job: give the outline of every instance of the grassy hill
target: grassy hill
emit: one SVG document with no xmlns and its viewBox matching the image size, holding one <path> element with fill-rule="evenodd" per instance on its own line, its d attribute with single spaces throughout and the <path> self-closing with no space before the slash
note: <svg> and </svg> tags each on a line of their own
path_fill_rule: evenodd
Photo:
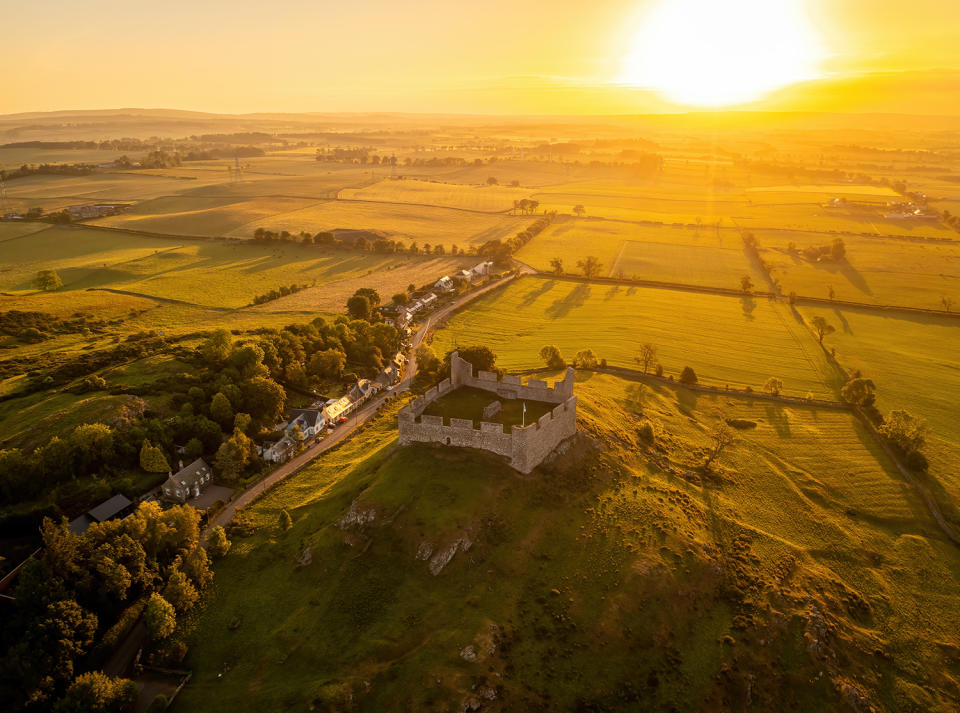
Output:
<svg viewBox="0 0 960 713">
<path fill-rule="evenodd" d="M 192 679 L 174 710 L 350 710 L 359 711 L 488 710 L 696 711 L 733 710 L 951 710 L 960 674 L 960 616 L 951 604 L 960 586 L 960 557 L 867 435 L 845 412 L 776 407 L 767 402 L 709 397 L 610 376 L 577 374 L 583 439 L 529 477 L 521 477 L 496 460 L 474 452 L 423 446 L 396 448 L 395 411 L 387 411 L 359 435 L 270 492 L 242 515 L 249 536 L 235 536 L 232 552 L 217 565 L 216 593 L 190 625 Z M 708 473 L 699 468 L 719 411 L 738 421 L 741 438 Z M 281 532 L 275 522 L 284 507 L 293 515 L 293 530 Z M 654 442 L 642 438 L 642 423 L 653 424 Z"/>
</svg>

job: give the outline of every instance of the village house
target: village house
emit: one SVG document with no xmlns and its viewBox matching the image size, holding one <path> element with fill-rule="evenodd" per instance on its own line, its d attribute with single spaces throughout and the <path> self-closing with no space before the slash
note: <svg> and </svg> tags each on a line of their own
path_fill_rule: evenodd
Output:
<svg viewBox="0 0 960 713">
<path fill-rule="evenodd" d="M 325 418 L 322 410 L 316 409 L 291 409 L 291 419 L 285 430 L 288 436 L 292 434 L 294 427 L 298 427 L 305 439 L 314 438 L 322 432 L 326 424 Z"/>
<path fill-rule="evenodd" d="M 185 468 L 180 461 L 180 470 L 175 474 L 171 474 L 162 486 L 162 490 L 164 499 L 180 503 L 184 503 L 193 498 L 199 497 L 200 493 L 209 485 L 212 477 L 212 472 L 210 467 L 202 458 L 198 458 Z"/>
<path fill-rule="evenodd" d="M 421 303 L 424 309 L 432 306 L 438 299 L 437 295 L 433 293 L 429 293 L 421 299 Z"/>
<path fill-rule="evenodd" d="M 296 442 L 289 435 L 284 435 L 280 440 L 274 443 L 262 452 L 262 458 L 267 462 L 276 464 L 285 462 L 293 456 L 296 450 Z"/>
<path fill-rule="evenodd" d="M 455 289 L 455 285 L 452 279 L 448 276 L 442 276 L 434 285 L 434 287 L 439 290 L 445 292 L 450 292 Z"/>
</svg>

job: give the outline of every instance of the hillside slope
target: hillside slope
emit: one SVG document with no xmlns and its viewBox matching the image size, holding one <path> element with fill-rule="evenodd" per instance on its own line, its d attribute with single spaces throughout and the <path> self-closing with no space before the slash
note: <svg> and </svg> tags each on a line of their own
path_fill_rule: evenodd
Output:
<svg viewBox="0 0 960 713">
<path fill-rule="evenodd" d="M 243 515 L 247 536 L 236 535 L 231 553 L 217 565 L 217 589 L 188 634 L 193 680 L 177 700 L 174 710 L 489 711 L 951 710 L 960 693 L 960 614 L 950 605 L 960 590 L 960 553 L 944 542 L 920 503 L 848 414 L 705 396 L 603 375 L 578 373 L 582 436 L 561 455 L 524 478 L 484 454 L 423 446 L 395 447 L 395 412 L 386 412 L 354 439 L 270 493 Z M 699 468 L 719 413 L 740 425 L 739 439 L 708 472 Z M 294 528 L 284 533 L 275 526 L 282 507 L 291 511 Z M 643 440 L 647 420 L 655 433 L 653 443 Z"/>
</svg>

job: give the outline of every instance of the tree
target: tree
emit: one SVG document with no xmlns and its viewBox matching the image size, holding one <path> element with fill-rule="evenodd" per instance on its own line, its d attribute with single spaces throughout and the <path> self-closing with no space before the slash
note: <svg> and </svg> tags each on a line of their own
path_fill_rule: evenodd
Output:
<svg viewBox="0 0 960 713">
<path fill-rule="evenodd" d="M 393 295 L 392 300 L 396 305 L 401 306 L 405 305 L 409 302 L 410 298 L 407 292 L 399 292 Z"/>
<path fill-rule="evenodd" d="M 743 275 L 740 280 L 740 287 L 741 291 L 745 293 L 749 293 L 753 289 L 754 285 L 749 275 Z"/>
<path fill-rule="evenodd" d="M 599 364 L 599 361 L 595 353 L 590 349 L 577 351 L 573 361 L 573 367 L 577 369 L 596 369 Z"/>
<path fill-rule="evenodd" d="M 835 297 L 835 291 L 832 285 L 828 285 L 828 300 L 833 301 Z"/>
<path fill-rule="evenodd" d="M 545 362 L 548 368 L 555 369 L 562 369 L 566 367 L 566 363 L 558 347 L 554 345 L 547 345 L 542 347 L 539 353 L 540 358 Z"/>
<path fill-rule="evenodd" d="M 170 575 L 163 592 L 163 597 L 178 611 L 185 612 L 194 606 L 199 599 L 199 595 L 196 589 L 186 574 L 178 569 L 175 569 Z"/>
<path fill-rule="evenodd" d="M 340 378 L 346 363 L 346 355 L 342 350 L 330 348 L 326 350 L 315 352 L 308 363 L 307 372 L 322 379 L 331 379 Z"/>
<path fill-rule="evenodd" d="M 602 269 L 602 265 L 598 258 L 591 255 L 582 260 L 577 261 L 577 265 L 580 269 L 583 275 L 588 278 L 594 277 L 599 275 Z"/>
<path fill-rule="evenodd" d="M 841 388 L 841 396 L 847 402 L 862 407 L 868 407 L 873 406 L 875 399 L 875 385 L 873 381 L 869 379 L 859 377 L 850 380 Z"/>
<path fill-rule="evenodd" d="M 234 416 L 233 408 L 229 399 L 224 393 L 218 392 L 212 398 L 210 409 L 210 415 L 212 419 L 218 423 L 224 428 L 228 428 L 231 426 Z"/>
<path fill-rule="evenodd" d="M 887 417 L 884 423 L 880 428 L 880 432 L 890 440 L 892 444 L 908 456 L 914 453 L 919 453 L 925 442 L 927 427 L 925 422 L 921 419 L 913 416 L 905 410 L 893 410 Z"/>
<path fill-rule="evenodd" d="M 145 439 L 142 445 L 139 458 L 140 466 L 144 471 L 151 473 L 164 473 L 170 471 L 170 466 L 162 450 L 158 447 L 152 445 L 149 440 Z"/>
<path fill-rule="evenodd" d="M 685 366 L 681 372 L 679 379 L 680 383 L 688 385 L 694 385 L 698 383 L 698 378 L 694 370 L 690 366 Z"/>
<path fill-rule="evenodd" d="M 486 182 L 489 186 L 496 185 L 498 184 L 498 180 L 495 176 L 489 176 Z"/>
<path fill-rule="evenodd" d="M 186 443 L 184 453 L 187 459 L 191 461 L 194 460 L 202 455 L 204 451 L 203 443 L 200 439 L 193 437 Z"/>
<path fill-rule="evenodd" d="M 239 429 L 234 429 L 232 436 L 220 446 L 216 454 L 214 464 L 217 471 L 224 479 L 232 481 L 240 478 L 249 464 L 256 456 L 256 444 Z"/>
<path fill-rule="evenodd" d="M 563 264 L 563 260 L 559 257 L 555 257 L 550 260 L 550 265 L 552 273 L 558 276 L 562 276 L 564 273 Z"/>
<path fill-rule="evenodd" d="M 585 212 L 585 208 L 582 204 L 578 204 L 573 207 L 573 211 L 578 217 L 582 217 Z"/>
<path fill-rule="evenodd" d="M 211 532 L 207 544 L 207 551 L 213 559 L 219 559 L 225 556 L 229 551 L 232 544 L 226 535 L 225 529 L 221 526 L 215 526 Z"/>
<path fill-rule="evenodd" d="M 762 389 L 764 393 L 770 394 L 776 396 L 780 394 L 783 388 L 783 384 L 782 380 L 776 377 L 769 377 L 763 385 Z"/>
<path fill-rule="evenodd" d="M 370 301 L 365 295 L 355 295 L 347 300 L 347 307 L 348 313 L 352 319 L 359 319 L 369 321 L 371 317 L 371 306 Z"/>
<path fill-rule="evenodd" d="M 943 308 L 946 312 L 950 312 L 954 304 L 953 299 L 946 296 L 942 296 L 941 301 Z"/>
<path fill-rule="evenodd" d="M 813 328 L 818 338 L 819 343 L 822 347 L 824 337 L 835 332 L 835 328 L 830 324 L 827 321 L 824 317 L 818 315 L 813 318 L 812 323 Z"/>
<path fill-rule="evenodd" d="M 45 291 L 51 291 L 56 290 L 64 285 L 58 273 L 54 270 L 47 269 L 38 271 L 34 280 L 34 285 L 37 289 Z"/>
<path fill-rule="evenodd" d="M 363 296 L 367 297 L 372 308 L 381 305 L 381 298 L 378 292 L 372 288 L 360 288 L 355 291 L 354 296 Z"/>
<path fill-rule="evenodd" d="M 126 713 L 132 709 L 138 695 L 138 687 L 132 680 L 116 677 L 111 677 L 98 670 L 80 674 L 68 687 L 63 698 L 57 702 L 54 708 L 54 713 Z"/>
<path fill-rule="evenodd" d="M 643 372 L 647 373 L 651 365 L 655 363 L 657 352 L 657 347 L 650 343 L 644 343 L 640 348 L 638 355 L 635 357 L 635 361 L 642 366 Z"/>
<path fill-rule="evenodd" d="M 148 600 L 142 616 L 150 638 L 156 641 L 168 638 L 174 631 L 176 627 L 176 620 L 174 608 L 161 594 L 154 592 Z"/>
<path fill-rule="evenodd" d="M 736 435 L 734 430 L 727 422 L 725 418 L 721 416 L 710 435 L 713 445 L 711 450 L 708 454 L 704 467 L 708 469 L 712 462 L 718 458 L 726 448 L 736 442 Z"/>
<path fill-rule="evenodd" d="M 27 686 L 35 685 L 48 688 L 50 682 L 68 681 L 73 678 L 75 661 L 85 655 L 94 640 L 98 624 L 97 616 L 69 598 L 49 603 L 38 618 L 34 619 L 10 659 L 25 669 Z M 67 574 L 59 571 L 58 576 Z M 18 594 L 23 595 L 18 586 Z"/>
<path fill-rule="evenodd" d="M 240 412 L 235 415 L 233 419 L 233 428 L 246 434 L 252 421 L 252 417 L 246 413 Z"/>
<path fill-rule="evenodd" d="M 293 526 L 292 518 L 286 508 L 282 508 L 278 517 L 278 527 L 280 531 L 285 532 L 290 530 Z"/>
<path fill-rule="evenodd" d="M 271 379 L 264 377 L 256 377 L 242 384 L 241 388 L 243 408 L 244 412 L 249 413 L 257 422 L 272 424 L 279 418 L 282 413 L 286 398 L 286 392 L 281 386 Z"/>
<path fill-rule="evenodd" d="M 232 336 L 228 330 L 220 328 L 216 330 L 201 344 L 200 349 L 203 358 L 209 363 L 215 365 L 223 363 L 230 356 L 232 344 Z"/>
</svg>

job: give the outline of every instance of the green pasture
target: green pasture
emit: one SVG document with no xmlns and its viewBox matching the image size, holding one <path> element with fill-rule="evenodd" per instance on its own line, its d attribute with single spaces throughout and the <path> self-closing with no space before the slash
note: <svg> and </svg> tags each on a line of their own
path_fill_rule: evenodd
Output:
<svg viewBox="0 0 960 713">
<path fill-rule="evenodd" d="M 788 393 L 802 396 L 809 393 L 825 397 L 833 396 L 837 378 L 808 332 L 783 305 L 746 295 L 742 298 L 544 278 L 527 278 L 480 298 L 454 315 L 434 337 L 434 349 L 442 354 L 458 345 L 483 344 L 498 354 L 498 365 L 507 369 L 528 369 L 542 364 L 537 353 L 543 345 L 556 344 L 569 362 L 578 350 L 589 349 L 612 365 L 636 368 L 634 358 L 642 343 L 655 343 L 666 374 L 677 376 L 685 365 L 693 367 L 702 383 L 758 388 L 772 375 L 782 379 Z"/>
</svg>

